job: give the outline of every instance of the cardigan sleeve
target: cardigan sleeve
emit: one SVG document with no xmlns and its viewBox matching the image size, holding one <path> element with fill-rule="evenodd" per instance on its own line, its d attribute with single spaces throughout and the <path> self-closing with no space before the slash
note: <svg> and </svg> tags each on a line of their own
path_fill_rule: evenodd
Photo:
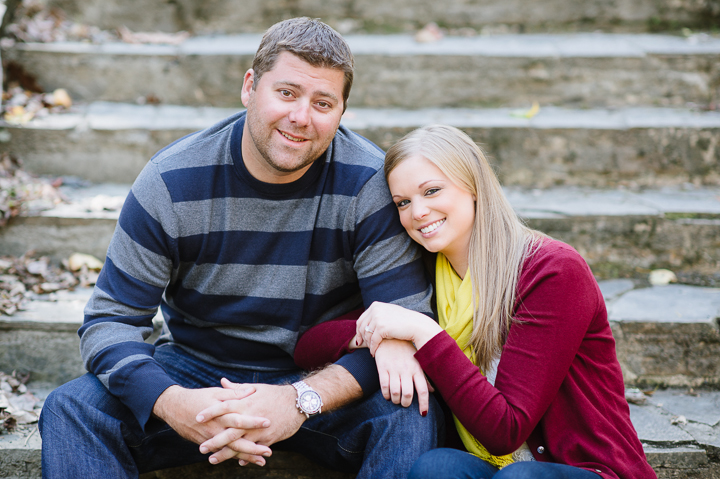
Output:
<svg viewBox="0 0 720 479">
<path fill-rule="evenodd" d="M 570 247 L 553 242 L 550 247 L 543 247 L 526 262 L 518 284 L 516 312 L 499 364 L 494 388 L 474 364 L 466 357 L 451 337 L 445 332 L 437 335 L 416 353 L 417 359 L 453 412 L 468 430 L 476 438 L 494 455 L 503 455 L 513 452 L 528 438 L 559 391 L 598 307 L 598 300 L 595 281 L 583 258 Z"/>
<path fill-rule="evenodd" d="M 354 337 L 356 329 L 356 321 L 364 310 L 360 309 L 348 313 L 332 320 L 314 326 L 300 336 L 294 352 L 294 359 L 297 366 L 308 371 L 317 369 L 327 364 L 336 362 L 346 354 L 355 351 L 349 349 L 349 342 Z"/>
</svg>

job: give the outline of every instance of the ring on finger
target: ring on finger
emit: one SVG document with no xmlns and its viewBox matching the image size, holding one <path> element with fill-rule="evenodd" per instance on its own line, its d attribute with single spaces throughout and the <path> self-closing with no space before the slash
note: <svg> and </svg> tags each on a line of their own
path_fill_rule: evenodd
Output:
<svg viewBox="0 0 720 479">
<path fill-rule="evenodd" d="M 367 326 L 364 328 L 365 332 L 373 333 L 373 330 L 370 329 L 369 326 Z"/>
</svg>

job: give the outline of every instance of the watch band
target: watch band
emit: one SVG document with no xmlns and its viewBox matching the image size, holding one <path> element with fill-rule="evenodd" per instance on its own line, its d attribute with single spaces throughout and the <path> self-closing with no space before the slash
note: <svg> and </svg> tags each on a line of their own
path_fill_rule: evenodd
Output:
<svg viewBox="0 0 720 479">
<path fill-rule="evenodd" d="M 311 387 L 303 381 L 299 381 L 292 384 L 292 386 L 297 390 L 296 406 L 300 413 L 304 414 L 308 418 L 309 418 L 320 413 L 323 405 L 320 395 Z"/>
</svg>

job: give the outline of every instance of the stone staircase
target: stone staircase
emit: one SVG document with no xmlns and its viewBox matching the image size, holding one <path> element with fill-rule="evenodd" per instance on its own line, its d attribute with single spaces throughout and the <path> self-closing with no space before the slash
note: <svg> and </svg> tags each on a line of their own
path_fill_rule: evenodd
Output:
<svg viewBox="0 0 720 479">
<path fill-rule="evenodd" d="M 191 31 L 195 36 L 178 45 L 60 43 L 15 45 L 2 50 L 2 59 L 19 65 L 47 91 L 65 87 L 77 103 L 72 112 L 35 120 L 24 126 L 2 125 L 0 149 L 21 158 L 28 169 L 39 174 L 70 177 L 62 189 L 71 202 L 38 215 L 14 218 L 0 233 L 0 254 L 20 255 L 31 248 L 59 260 L 78 250 L 103 258 L 118 215 L 93 202 L 100 195 L 123 199 L 131 183 L 153 153 L 175 139 L 210 125 L 241 107 L 239 91 L 263 30 L 274 22 L 299 14 L 323 18 L 345 34 L 356 57 L 356 79 L 342 123 L 386 148 L 410 130 L 427 123 L 448 123 L 464 129 L 490 153 L 513 205 L 528 224 L 573 245 L 590 263 L 605 295 L 626 385 L 654 392 L 644 405 L 631 405 L 632 418 L 653 467 L 661 478 L 720 478 L 720 326 L 720 112 L 713 110 L 720 100 L 720 37 L 678 30 L 720 26 L 720 4 L 715 0 L 630 0 L 623 2 L 548 0 L 533 2 L 485 0 L 411 1 L 244 0 L 241 8 L 230 0 L 157 2 L 105 0 L 46 0 L 76 21 L 111 29 L 123 25 L 133 30 Z M 34 391 L 40 395 L 84 372 L 79 359 L 77 331 L 89 290 L 57 294 L 54 301 L 34 301 L 26 312 L 0 319 L 0 370 L 21 369 L 32 373 Z M 147 474 L 142 478 L 320 477 L 345 478 L 350 476 L 327 471 L 294 454 L 278 452 L 265 468 L 199 465 Z M 27 436 L 0 435 L 0 477 L 40 478 L 39 434 Z M 433 20 L 451 33 L 435 42 L 416 43 L 411 32 Z M 656 267 L 674 270 L 681 284 L 651 287 L 646 276 Z M 528 113 L 534 101 L 541 107 L 536 116 Z M 145 104 L 151 97 L 161 104 Z"/>
</svg>

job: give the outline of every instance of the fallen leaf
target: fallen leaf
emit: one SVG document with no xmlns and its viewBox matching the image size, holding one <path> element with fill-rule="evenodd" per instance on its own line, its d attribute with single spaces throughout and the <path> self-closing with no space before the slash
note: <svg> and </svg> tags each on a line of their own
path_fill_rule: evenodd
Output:
<svg viewBox="0 0 720 479">
<path fill-rule="evenodd" d="M 636 404 L 639 405 L 644 404 L 647 400 L 647 398 L 643 392 L 639 389 L 635 388 L 625 390 L 625 398 L 628 403 Z"/>
<path fill-rule="evenodd" d="M 127 43 L 142 44 L 164 44 L 177 45 L 185 41 L 190 36 L 188 32 L 184 31 L 174 33 L 154 32 L 133 32 L 125 26 L 122 26 L 117 29 L 122 41 Z"/>
<path fill-rule="evenodd" d="M 426 25 L 415 34 L 414 38 L 416 42 L 423 43 L 427 43 L 434 42 L 438 41 L 444 37 L 443 33 L 440 29 L 436 23 L 432 22 Z"/>
<path fill-rule="evenodd" d="M 529 110 L 515 110 L 511 112 L 511 116 L 530 119 L 537 115 L 540 110 L 539 102 L 535 101 L 532 106 Z"/>
<path fill-rule="evenodd" d="M 671 420 L 671 424 L 676 425 L 686 425 L 688 422 L 685 416 L 681 415 L 677 416 L 674 416 Z"/>
<path fill-rule="evenodd" d="M 72 106 L 72 100 L 69 95 L 65 89 L 60 88 L 55 90 L 51 95 L 50 101 L 52 106 L 59 106 L 69 108 Z"/>
<path fill-rule="evenodd" d="M 103 266 L 103 262 L 97 258 L 91 255 L 79 253 L 75 253 L 68 258 L 68 263 L 70 271 L 80 271 L 84 265 L 88 270 L 101 270 Z"/>
<path fill-rule="evenodd" d="M 34 117 L 34 113 L 28 112 L 26 111 L 24 106 L 11 106 L 5 113 L 3 117 L 6 122 L 13 125 L 24 125 L 28 123 Z"/>
<path fill-rule="evenodd" d="M 663 286 L 668 284 L 677 282 L 677 278 L 674 272 L 666 269 L 657 269 L 650 272 L 649 277 L 649 281 L 651 285 L 656 286 Z"/>
</svg>

